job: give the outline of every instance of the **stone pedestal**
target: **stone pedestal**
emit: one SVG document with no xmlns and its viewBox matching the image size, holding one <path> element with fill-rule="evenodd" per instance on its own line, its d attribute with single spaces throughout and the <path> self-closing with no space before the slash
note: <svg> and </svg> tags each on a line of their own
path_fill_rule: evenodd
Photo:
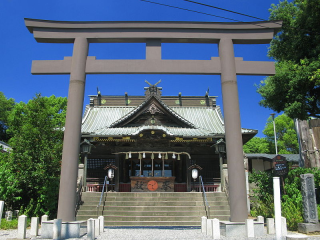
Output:
<svg viewBox="0 0 320 240">
<path fill-rule="evenodd" d="M 62 222 L 61 233 L 61 237 L 62 239 L 71 238 L 79 238 L 80 236 L 80 225 L 83 223 L 85 223 L 85 221 L 76 221 L 72 222 Z M 42 222 L 41 231 L 41 238 L 48 239 L 52 239 L 53 237 L 53 222 L 52 220 L 50 221 L 44 221 Z"/>
<path fill-rule="evenodd" d="M 314 232 L 320 232 L 320 224 L 318 223 L 319 224 L 311 223 L 298 223 L 298 232 L 302 233 L 307 234 Z"/>
<path fill-rule="evenodd" d="M 222 221 L 220 222 L 221 226 L 221 235 L 227 237 L 236 237 L 243 238 L 247 237 L 247 231 L 245 222 L 236 222 Z M 264 225 L 263 223 L 254 221 L 253 223 L 254 237 L 258 237 L 266 235 L 265 234 Z"/>
<path fill-rule="evenodd" d="M 287 235 L 286 238 L 286 240 L 308 240 L 308 236 L 304 235 Z"/>
</svg>

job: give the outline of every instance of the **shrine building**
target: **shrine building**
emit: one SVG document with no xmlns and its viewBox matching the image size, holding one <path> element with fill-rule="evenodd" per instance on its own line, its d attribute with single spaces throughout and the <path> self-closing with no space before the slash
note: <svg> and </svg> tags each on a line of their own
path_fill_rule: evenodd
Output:
<svg viewBox="0 0 320 240">
<path fill-rule="evenodd" d="M 159 82 L 153 85 L 146 81 L 150 86 L 144 88 L 144 96 L 132 96 L 126 93 L 122 96 L 105 96 L 100 93 L 90 96 L 90 104 L 86 106 L 82 121 L 81 139 L 82 143 L 86 142 L 92 145 L 90 154 L 82 154 L 83 171 L 79 175 L 84 177 L 86 191 L 98 192 L 102 190 L 103 182 L 109 168 L 114 169 L 114 178 L 109 180 L 109 189 L 119 192 L 182 192 L 197 191 L 199 185 L 194 183 L 200 180 L 192 178 L 192 169 L 196 168 L 202 177 L 205 188 L 207 192 L 223 191 L 221 186 L 223 173 L 222 164 L 227 164 L 227 157 L 217 151 L 216 145 L 225 142 L 225 128 L 220 106 L 216 106 L 216 97 L 211 96 L 207 93 L 203 96 L 182 96 L 180 92 L 175 96 L 162 96 L 162 88 L 157 86 Z M 255 130 L 242 128 L 242 138 L 243 144 L 250 140 L 258 132 Z"/>
</svg>

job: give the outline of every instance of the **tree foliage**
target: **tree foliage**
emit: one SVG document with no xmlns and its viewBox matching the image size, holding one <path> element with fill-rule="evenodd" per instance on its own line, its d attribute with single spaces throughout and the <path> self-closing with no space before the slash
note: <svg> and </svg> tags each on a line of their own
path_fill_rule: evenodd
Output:
<svg viewBox="0 0 320 240">
<path fill-rule="evenodd" d="M 275 118 L 276 131 L 277 145 L 279 154 L 294 154 L 299 153 L 299 148 L 297 136 L 296 132 L 294 128 L 294 121 L 289 117 L 285 114 L 281 114 Z M 273 121 L 271 117 L 269 117 L 263 132 L 265 136 L 264 138 L 254 137 L 243 146 L 244 153 L 261 153 L 274 154 L 277 152 L 275 151 L 274 132 Z"/>
<path fill-rule="evenodd" d="M 280 115 L 275 118 L 276 134 L 277 143 L 278 151 L 279 154 L 295 154 L 299 153 L 299 148 L 297 136 L 296 132 L 294 128 L 294 121 L 289 117 L 285 114 L 281 114 L 283 115 Z M 273 120 L 272 117 L 269 117 L 265 128 L 263 131 L 264 135 L 265 135 L 267 140 L 270 144 L 270 153 L 275 153 L 274 132 Z"/>
<path fill-rule="evenodd" d="M 246 153 L 270 153 L 270 144 L 267 140 L 266 138 L 254 137 L 243 146 L 243 151 Z"/>
<path fill-rule="evenodd" d="M 13 98 L 7 99 L 5 96 L 1 91 L 0 94 L 0 141 L 2 141 L 7 142 L 9 138 L 9 134 L 8 136 L 7 131 L 8 126 L 7 125 L 8 115 L 14 106 L 15 102 Z"/>
<path fill-rule="evenodd" d="M 0 181 L 1 193 L 5 198 L 6 203 L 13 209 L 19 209 L 25 214 L 31 216 L 38 216 L 44 214 L 48 214 L 52 216 L 56 213 L 60 168 L 62 149 L 63 134 L 62 127 L 64 126 L 67 98 L 46 97 L 42 97 L 39 94 L 27 103 L 21 102 L 15 105 L 8 117 L 8 132 L 13 136 L 9 142 L 14 151 L 2 157 L 3 166 L 0 172 L 7 179 L 12 179 L 9 187 L 6 181 Z"/>
<path fill-rule="evenodd" d="M 276 60 L 276 74 L 265 79 L 258 87 L 258 92 L 262 95 L 261 105 L 272 109 L 277 112 L 284 111 L 290 118 L 306 119 L 311 116 L 314 117 L 320 117 L 320 19 L 320 0 L 295 0 L 290 3 L 286 0 L 276 5 L 272 5 L 270 17 L 270 20 L 283 20 L 282 28 L 272 41 L 270 47 L 269 56 Z"/>
</svg>

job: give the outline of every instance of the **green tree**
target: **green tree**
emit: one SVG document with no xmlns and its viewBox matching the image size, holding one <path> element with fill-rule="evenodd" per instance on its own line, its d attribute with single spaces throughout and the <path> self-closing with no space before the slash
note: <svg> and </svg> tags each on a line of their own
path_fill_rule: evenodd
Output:
<svg viewBox="0 0 320 240">
<path fill-rule="evenodd" d="M 306 119 L 311 116 L 314 117 L 320 117 L 320 26 L 320 0 L 295 0 L 290 3 L 286 0 L 276 5 L 272 5 L 270 17 L 270 20 L 283 20 L 282 30 L 272 40 L 268 55 L 276 60 L 276 74 L 265 79 L 258 87 L 258 92 L 262 95 L 261 105 L 272 109 L 277 112 L 284 111 L 290 118 Z"/>
<path fill-rule="evenodd" d="M 294 127 L 294 121 L 289 117 L 285 114 L 282 114 L 275 118 L 276 132 L 277 143 L 278 151 L 279 154 L 295 154 L 299 153 L 299 148 L 297 136 Z M 269 142 L 270 146 L 270 153 L 275 153 L 274 134 L 274 130 L 272 117 L 269 117 L 265 128 L 263 131 L 264 135 L 266 136 L 266 140 Z"/>
<path fill-rule="evenodd" d="M 266 138 L 254 137 L 243 146 L 243 151 L 246 153 L 269 153 L 270 151 L 270 144 L 267 140 Z"/>
<path fill-rule="evenodd" d="M 39 216 L 43 214 L 48 214 L 52 217 L 56 214 L 58 192 L 60 168 L 62 149 L 63 133 L 62 128 L 64 125 L 67 99 L 53 96 L 49 97 L 43 97 L 39 94 L 27 103 L 21 102 L 15 105 L 8 118 L 9 131 L 12 136 L 9 143 L 14 150 L 6 157 L 6 163 L 5 174 L 16 180 L 14 190 L 7 189 L 6 182 L 0 181 L 1 186 L 6 202 L 11 204 L 11 208 L 16 209 L 20 208 L 23 213 L 29 216 Z"/>
<path fill-rule="evenodd" d="M 279 154 L 294 154 L 299 153 L 299 148 L 297 136 L 294 127 L 294 121 L 289 117 L 285 113 L 275 118 L 276 131 L 277 145 Z M 269 117 L 263 132 L 265 136 L 264 138 L 254 137 L 243 146 L 244 153 L 260 153 L 275 154 L 274 131 L 273 122 L 272 117 Z"/>
<path fill-rule="evenodd" d="M 6 142 L 9 140 L 9 136 L 7 133 L 7 128 L 8 128 L 7 124 L 8 116 L 13 107 L 14 107 L 15 103 L 14 99 L 11 98 L 9 99 L 8 100 L 2 92 L 0 92 L 0 141 L 2 141 Z"/>
</svg>

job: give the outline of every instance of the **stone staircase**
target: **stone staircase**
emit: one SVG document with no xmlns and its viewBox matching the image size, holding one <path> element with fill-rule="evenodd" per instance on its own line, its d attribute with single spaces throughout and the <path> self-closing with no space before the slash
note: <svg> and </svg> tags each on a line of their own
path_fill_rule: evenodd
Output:
<svg viewBox="0 0 320 240">
<path fill-rule="evenodd" d="M 202 193 L 194 192 L 174 192 L 170 193 L 160 192 L 147 193 L 125 192 L 107 192 L 104 197 L 105 201 L 104 206 L 101 206 L 98 214 L 97 213 L 97 206 L 100 199 L 101 193 L 97 192 L 84 192 L 82 196 L 83 203 L 80 208 L 77 214 L 77 220 L 86 220 L 90 218 L 97 218 L 97 214 L 105 217 L 105 225 L 108 226 L 201 226 L 201 217 L 206 215 L 202 195 Z M 230 212 L 228 202 L 225 193 L 217 192 L 208 192 L 207 197 L 211 209 L 210 214 L 211 218 L 217 218 L 221 221 L 229 220 Z"/>
</svg>

